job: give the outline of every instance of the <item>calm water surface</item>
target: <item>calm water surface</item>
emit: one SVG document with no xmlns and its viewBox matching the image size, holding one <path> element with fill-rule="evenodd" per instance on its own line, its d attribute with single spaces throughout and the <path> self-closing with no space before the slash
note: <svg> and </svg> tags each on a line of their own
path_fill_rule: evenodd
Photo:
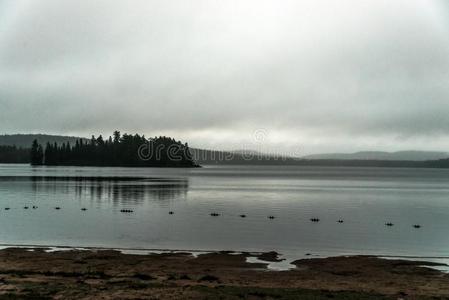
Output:
<svg viewBox="0 0 449 300">
<path fill-rule="evenodd" d="M 352 254 L 368 254 L 431 257 L 449 257 L 449 170 L 425 169 L 352 168 L 332 167 L 238 166 L 223 167 L 209 166 L 200 169 L 41 167 L 31 167 L 27 165 L 0 165 L 0 243 L 11 245 L 39 245 L 152 249 L 277 251 L 289 255 L 302 255 L 309 253 L 323 255 Z M 318 217 L 321 222 L 311 223 L 309 218 Z M 121 213 L 121 209 L 132 209 L 134 213 Z M 211 212 L 220 213 L 218 217 L 209 216 Z M 392 227 L 384 226 L 385 222 L 395 223 Z M 413 224 L 423 225 L 420 229 L 413 228 Z M 344 224 L 337 223 L 337 219 L 344 219 Z M 272 221 L 267 217 L 271 215 L 276 216 Z M 246 214 L 247 218 L 241 218 L 239 214 Z M 81 211 L 84 206 L 88 211 Z"/>
</svg>

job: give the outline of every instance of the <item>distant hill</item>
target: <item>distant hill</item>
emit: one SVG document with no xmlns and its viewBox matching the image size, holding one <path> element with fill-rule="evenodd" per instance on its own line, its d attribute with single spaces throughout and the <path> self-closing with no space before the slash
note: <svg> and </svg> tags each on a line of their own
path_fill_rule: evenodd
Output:
<svg viewBox="0 0 449 300">
<path fill-rule="evenodd" d="M 190 148 L 194 158 L 200 165 L 274 165 L 297 166 L 333 167 L 375 167 L 406 168 L 449 168 L 449 159 L 413 160 L 373 159 L 311 159 L 287 157 L 270 156 L 272 155 L 251 152 L 242 154 L 244 153 L 229 151 L 215 151 Z"/>
<path fill-rule="evenodd" d="M 70 142 L 73 146 L 76 140 L 80 137 L 64 136 L 55 135 L 37 134 L 13 134 L 11 135 L 0 135 L 0 146 L 15 146 L 21 148 L 30 148 L 33 141 L 37 139 L 39 144 L 45 145 L 47 142 L 60 144 Z"/>
<path fill-rule="evenodd" d="M 224 151 L 208 150 L 193 148 L 189 148 L 192 154 L 194 159 L 201 165 L 209 165 L 213 164 L 220 165 L 285 165 L 296 164 L 298 158 L 288 157 L 284 157 L 261 153 L 261 152 L 251 150 Z"/>
<path fill-rule="evenodd" d="M 403 151 L 393 152 L 371 151 L 363 151 L 365 152 L 345 153 L 334 153 L 320 154 L 310 155 L 302 157 L 304 159 L 313 160 L 317 159 L 348 160 L 380 160 L 389 161 L 387 160 L 396 161 L 419 161 L 436 160 L 449 158 L 449 152 L 422 151 Z"/>
<path fill-rule="evenodd" d="M 346 165 L 362 164 L 365 165 L 378 165 L 377 161 L 381 161 L 386 162 L 386 165 L 390 165 L 389 161 L 406 162 L 418 162 L 444 160 L 449 158 L 449 153 L 445 152 L 421 151 L 405 151 L 391 152 L 371 151 L 351 153 L 339 153 L 319 154 L 300 157 L 285 157 L 267 154 L 259 152 L 253 150 L 249 151 L 240 150 L 232 151 L 219 151 L 199 149 L 191 149 L 194 156 L 200 164 L 216 164 L 225 165 L 232 164 L 255 165 L 270 165 L 274 164 L 281 165 L 303 165 L 307 164 L 314 165 L 328 164 L 333 165 L 334 163 Z M 348 161 L 354 161 L 349 164 Z"/>
</svg>

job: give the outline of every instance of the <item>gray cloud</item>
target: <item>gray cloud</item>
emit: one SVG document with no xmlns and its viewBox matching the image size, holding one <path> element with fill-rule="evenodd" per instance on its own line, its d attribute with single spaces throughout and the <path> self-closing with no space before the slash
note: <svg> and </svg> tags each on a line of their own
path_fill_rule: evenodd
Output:
<svg viewBox="0 0 449 300">
<path fill-rule="evenodd" d="M 198 146 L 213 147 L 236 147 L 252 143 L 252 131 L 263 128 L 268 134 L 264 147 L 289 151 L 300 148 L 305 152 L 375 149 L 393 150 L 415 148 L 442 150 L 449 148 L 449 139 L 446 133 L 449 129 L 449 10 L 444 1 L 413 0 L 349 1 L 277 1 L 273 0 L 221 1 L 200 0 L 188 1 L 104 1 L 5 0 L 0 3 L 0 128 L 5 132 L 42 132 L 79 134 L 108 133 L 116 128 L 153 134 L 173 134 Z"/>
</svg>

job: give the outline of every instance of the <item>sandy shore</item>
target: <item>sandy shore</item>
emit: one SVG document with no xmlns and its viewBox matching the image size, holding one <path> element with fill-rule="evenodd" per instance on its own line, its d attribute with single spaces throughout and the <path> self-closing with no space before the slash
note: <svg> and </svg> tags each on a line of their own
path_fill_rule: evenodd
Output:
<svg viewBox="0 0 449 300">
<path fill-rule="evenodd" d="M 268 271 L 265 263 L 255 264 L 245 262 L 248 254 L 215 253 L 203 254 L 195 257 L 188 253 L 155 254 L 149 255 L 132 255 L 110 250 L 92 251 L 69 251 L 47 252 L 42 249 L 9 248 L 0 251 L 0 299 L 449 299 L 449 275 L 427 267 L 434 264 L 400 260 L 386 260 L 374 257 L 364 256 L 340 257 L 298 260 L 292 263 L 298 267 L 288 271 Z M 276 253 L 265 253 L 258 258 L 268 261 L 277 259 Z"/>
</svg>

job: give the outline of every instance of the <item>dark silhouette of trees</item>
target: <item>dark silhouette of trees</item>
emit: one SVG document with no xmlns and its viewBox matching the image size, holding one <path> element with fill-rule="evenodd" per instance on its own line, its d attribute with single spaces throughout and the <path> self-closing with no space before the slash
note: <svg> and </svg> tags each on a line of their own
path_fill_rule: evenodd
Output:
<svg viewBox="0 0 449 300">
<path fill-rule="evenodd" d="M 32 166 L 33 165 L 42 165 L 43 163 L 43 159 L 44 155 L 42 146 L 38 144 L 38 140 L 34 140 L 31 147 L 30 158 Z"/>
<path fill-rule="evenodd" d="M 54 144 L 47 143 L 44 152 L 37 141 L 33 142 L 31 153 L 31 161 L 34 166 L 39 164 L 50 165 L 94 166 L 160 167 L 194 167 L 198 166 L 194 161 L 187 145 L 168 137 L 157 137 L 150 139 L 146 139 L 145 136 L 125 134 L 121 135 L 120 131 L 115 131 L 112 136 L 105 140 L 101 135 L 98 137 L 93 136 L 90 140 L 86 142 L 82 139 L 76 140 L 73 147 L 70 143 Z"/>
<path fill-rule="evenodd" d="M 19 147 L 19 148 L 15 146 L 3 145 L 5 146 L 0 146 L 0 163 L 30 163 L 30 150 L 29 148 L 25 149 Z"/>
</svg>

